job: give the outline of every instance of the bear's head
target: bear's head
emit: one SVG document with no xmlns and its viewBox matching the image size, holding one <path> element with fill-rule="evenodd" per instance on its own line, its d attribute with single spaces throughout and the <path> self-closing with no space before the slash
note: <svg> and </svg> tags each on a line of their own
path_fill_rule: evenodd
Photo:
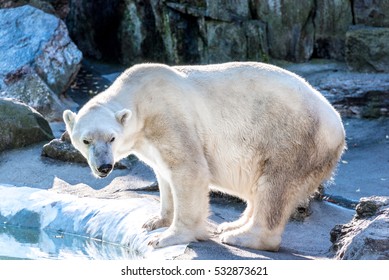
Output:
<svg viewBox="0 0 389 280">
<path fill-rule="evenodd" d="M 123 147 L 129 147 L 124 144 L 125 138 L 125 128 L 128 124 L 132 114 L 131 110 L 125 109 L 121 110 L 115 113 L 103 106 L 92 106 L 94 107 L 82 108 L 78 114 L 76 114 L 69 110 L 64 111 L 63 118 L 72 143 L 75 148 L 80 151 L 87 160 L 90 167 L 94 175 L 101 178 L 108 176 L 113 169 L 115 162 L 128 155 L 128 151 L 123 150 Z"/>
</svg>

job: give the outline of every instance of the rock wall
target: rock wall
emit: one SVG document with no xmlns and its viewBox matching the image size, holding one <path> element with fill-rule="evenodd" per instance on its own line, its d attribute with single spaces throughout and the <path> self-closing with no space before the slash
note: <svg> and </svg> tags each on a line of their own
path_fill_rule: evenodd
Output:
<svg viewBox="0 0 389 280">
<path fill-rule="evenodd" d="M 108 60 L 129 65 L 147 61 L 174 64 L 195 64 L 216 63 L 235 60 L 267 61 L 274 59 L 302 62 L 314 58 L 328 58 L 347 62 L 350 69 L 365 72 L 389 72 L 387 68 L 376 64 L 381 64 L 388 59 L 387 49 L 388 41 L 385 30 L 371 30 L 377 28 L 389 28 L 389 0 L 303 0 L 299 1 L 285 0 L 118 0 L 107 1 L 101 0 L 92 1 L 71 0 L 3 0 L 0 7 L 8 7 L 28 3 L 53 14 L 65 20 L 72 38 L 86 57 Z M 370 34 L 363 43 L 358 40 L 359 33 L 354 30 L 354 25 Z M 366 54 L 363 58 L 359 59 L 359 54 Z M 369 53 L 373 54 L 366 58 Z"/>
<path fill-rule="evenodd" d="M 73 37 L 83 51 L 95 57 L 108 56 L 113 52 L 119 53 L 118 59 L 125 64 L 131 64 L 143 61 L 159 61 L 173 64 L 221 62 L 235 60 L 246 60 L 267 61 L 270 57 L 300 62 L 310 59 L 312 55 L 329 58 L 344 59 L 344 40 L 345 31 L 352 22 L 352 11 L 349 0 L 335 1 L 314 0 L 294 1 L 268 1 L 250 0 L 244 1 L 222 0 L 171 1 L 157 0 L 142 1 L 130 0 L 120 0 L 110 1 L 111 5 L 116 6 L 120 11 L 109 13 L 93 13 L 102 1 L 96 1 L 88 5 L 79 0 L 69 0 L 70 12 L 67 18 L 67 26 L 78 26 L 78 29 L 69 28 Z M 97 22 L 109 24 L 114 19 L 120 21 L 119 26 L 110 33 L 116 36 L 111 42 L 116 42 L 117 46 L 109 49 L 107 54 L 104 50 L 105 46 L 97 43 L 97 34 L 103 33 L 103 28 L 92 23 Z M 96 50 L 94 54 L 90 49 Z M 81 19 L 84 15 L 85 21 Z"/>
<path fill-rule="evenodd" d="M 324 58 L 333 58 L 339 60 L 344 60 L 345 54 L 345 34 L 353 22 L 352 6 L 351 1 L 330 0 L 326 1 L 321 0 L 316 2 L 316 11 L 314 19 L 315 32 L 314 35 L 315 39 L 314 52 L 313 56 Z"/>
<path fill-rule="evenodd" d="M 387 26 L 389 20 L 387 11 L 389 4 L 388 0 L 375 1 L 369 0 L 305 0 L 299 1 L 277 0 L 196 0 L 192 1 L 184 0 L 145 0 L 118 0 L 110 1 L 108 7 L 102 8 L 102 0 L 87 4 L 80 0 L 69 0 L 70 10 L 67 20 L 72 36 L 84 52 L 97 58 L 114 56 L 123 63 L 127 65 L 145 61 L 155 61 L 173 64 L 221 62 L 235 60 L 248 60 L 267 61 L 271 58 L 299 62 L 306 61 L 314 57 L 345 60 L 346 52 L 346 33 L 352 25 Z M 111 27 L 108 35 L 103 31 Z M 106 48 L 110 41 L 114 46 Z M 108 36 L 102 40 L 98 36 Z"/>
</svg>

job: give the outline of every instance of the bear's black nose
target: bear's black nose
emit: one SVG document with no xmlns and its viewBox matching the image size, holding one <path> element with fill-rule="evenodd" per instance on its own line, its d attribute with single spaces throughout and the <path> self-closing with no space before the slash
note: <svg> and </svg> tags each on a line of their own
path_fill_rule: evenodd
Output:
<svg viewBox="0 0 389 280">
<path fill-rule="evenodd" d="M 104 164 L 102 165 L 98 168 L 98 171 L 103 174 L 107 174 L 112 170 L 113 166 L 110 164 Z"/>
</svg>

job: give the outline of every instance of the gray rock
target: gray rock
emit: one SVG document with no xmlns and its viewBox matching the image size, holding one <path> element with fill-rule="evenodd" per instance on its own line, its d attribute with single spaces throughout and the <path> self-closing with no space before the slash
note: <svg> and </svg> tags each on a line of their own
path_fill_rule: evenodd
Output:
<svg viewBox="0 0 389 280">
<path fill-rule="evenodd" d="M 47 13 L 56 15 L 57 16 L 62 19 L 65 19 L 69 11 L 69 7 L 68 0 L 1 0 L 0 3 L 0 8 L 13 8 L 25 5 L 30 5 L 39 9 Z"/>
<path fill-rule="evenodd" d="M 184 64 L 188 63 L 195 64 L 203 60 L 204 54 L 206 51 L 206 41 L 205 37 L 206 32 L 204 28 L 205 24 L 203 18 L 196 17 L 190 14 L 184 13 L 177 7 L 168 6 L 162 3 L 156 2 L 152 8 L 153 11 L 158 11 L 154 14 L 155 22 L 155 38 L 161 38 L 162 48 L 165 52 L 165 56 L 160 58 L 164 59 L 167 63 L 174 64 Z M 186 10 L 192 12 L 190 6 L 186 3 Z"/>
<path fill-rule="evenodd" d="M 389 0 L 353 0 L 353 10 L 356 24 L 360 24 L 378 27 L 389 27 Z"/>
<path fill-rule="evenodd" d="M 86 160 L 78 150 L 76 150 L 70 142 L 61 140 L 62 139 L 53 139 L 53 140 L 43 146 L 42 152 L 42 156 L 68 162 L 81 163 L 85 163 L 86 165 L 87 161 Z"/>
<path fill-rule="evenodd" d="M 50 127 L 48 123 L 37 111 L 26 105 L 11 99 L 0 99 L 0 151 L 27 146 L 28 145 L 53 139 L 53 135 Z"/>
<path fill-rule="evenodd" d="M 73 43 L 68 35 L 65 24 L 58 18 L 26 4 L 25 6 L 7 9 L 0 9 L 0 50 L 0 92 L 2 97 L 10 97 L 22 100 L 52 120 L 60 119 L 63 109 L 69 107 L 71 101 L 65 98 L 63 94 L 72 82 L 80 67 L 82 54 Z"/>
<path fill-rule="evenodd" d="M 206 0 L 206 16 L 216 20 L 223 21 L 234 22 L 247 20 L 251 18 L 249 6 L 249 1 L 224 0 Z"/>
<path fill-rule="evenodd" d="M 8 77 L 15 79 L 2 89 L 0 89 L 0 97 L 4 98 L 11 97 L 16 99 L 32 107 L 41 113 L 48 120 L 61 120 L 63 111 L 66 107 L 65 103 L 70 103 L 70 101 L 62 100 L 53 92 L 40 76 L 27 67 L 23 67 L 19 72 L 14 73 Z"/>
<path fill-rule="evenodd" d="M 176 3 L 172 2 L 161 3 L 152 1 L 149 8 L 145 5 L 139 8 L 133 1 L 128 1 L 127 9 L 129 13 L 133 14 L 131 26 L 138 26 L 137 32 L 128 32 L 128 34 L 139 34 L 138 38 L 142 40 L 126 40 L 130 42 L 137 42 L 137 49 L 142 50 L 141 45 L 146 43 L 150 35 L 154 38 L 151 48 L 157 47 L 165 52 L 165 56 L 151 57 L 152 59 L 163 60 L 173 64 L 198 63 L 217 63 L 235 60 L 253 60 L 262 61 L 268 59 L 268 53 L 266 31 L 266 26 L 262 21 L 250 19 L 249 7 L 246 1 L 234 1 L 234 6 L 228 1 L 192 1 Z M 143 24 L 144 15 L 148 16 L 146 22 L 155 24 L 155 30 Z M 158 41 L 163 42 L 163 46 L 158 46 Z M 142 51 L 142 56 L 151 56 Z M 127 61 L 134 60 L 128 56 Z M 219 7 L 228 7 L 222 9 Z"/>
<path fill-rule="evenodd" d="M 261 20 L 266 23 L 268 32 L 267 36 L 269 43 L 269 52 L 271 57 L 278 59 L 284 59 L 299 62 L 308 60 L 312 56 L 314 45 L 314 26 L 313 17 L 315 9 L 315 0 L 291 1 L 273 1 L 251 0 L 251 5 L 255 8 L 254 17 Z"/>
<path fill-rule="evenodd" d="M 344 60 L 345 46 L 345 34 L 353 22 L 352 8 L 350 1 L 342 0 L 344 1 L 334 0 L 321 0 L 316 2 L 316 13 L 314 18 L 315 30 L 315 52 L 316 57 L 325 58 L 333 58 L 339 60 Z"/>
<path fill-rule="evenodd" d="M 360 202 L 357 206 L 357 214 L 349 224 L 335 226 L 331 232 L 332 249 L 335 254 L 335 259 L 352 259 L 357 260 L 361 259 L 378 260 L 389 260 L 389 197 L 378 197 L 374 196 L 367 198 L 362 198 Z"/>
<path fill-rule="evenodd" d="M 365 72 L 389 72 L 389 28 L 384 28 L 362 27 L 346 32 L 346 62 L 351 70 Z"/>
<path fill-rule="evenodd" d="M 206 21 L 207 37 L 207 58 L 202 60 L 204 60 L 208 63 L 214 63 L 227 62 L 232 60 L 237 61 L 253 60 L 256 61 L 264 61 L 268 60 L 268 50 L 266 32 L 266 27 L 261 21 L 250 20 L 240 24 L 230 22 Z"/>
<path fill-rule="evenodd" d="M 356 217 L 357 219 L 361 219 L 371 217 L 376 215 L 378 210 L 382 207 L 389 206 L 389 197 L 385 197 L 373 196 L 371 197 L 365 198 L 361 198 L 359 203 L 356 207 Z"/>
</svg>

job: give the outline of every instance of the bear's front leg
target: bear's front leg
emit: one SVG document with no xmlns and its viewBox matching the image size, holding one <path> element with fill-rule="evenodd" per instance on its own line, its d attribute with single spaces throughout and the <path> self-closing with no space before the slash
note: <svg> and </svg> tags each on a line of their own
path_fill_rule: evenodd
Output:
<svg viewBox="0 0 389 280">
<path fill-rule="evenodd" d="M 201 167 L 197 171 L 195 168 L 185 168 L 185 166 L 177 170 L 173 170 L 172 175 L 172 193 L 174 209 L 174 214 L 173 221 L 168 229 L 150 241 L 149 244 L 155 248 L 160 248 L 174 245 L 187 243 L 193 241 L 208 239 L 207 223 L 208 209 L 208 183 L 209 185 L 207 169 L 205 172 L 201 172 Z"/>
<path fill-rule="evenodd" d="M 153 217 L 148 220 L 142 227 L 149 231 L 163 227 L 169 227 L 173 221 L 173 217 L 174 209 L 172 193 L 170 184 L 164 179 L 156 172 L 157 179 L 160 193 L 160 201 L 161 207 L 160 214 Z"/>
</svg>

